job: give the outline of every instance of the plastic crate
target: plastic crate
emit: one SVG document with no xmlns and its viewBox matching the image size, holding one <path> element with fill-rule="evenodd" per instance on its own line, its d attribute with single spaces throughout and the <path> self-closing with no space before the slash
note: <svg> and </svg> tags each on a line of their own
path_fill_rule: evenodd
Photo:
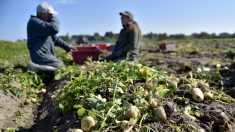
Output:
<svg viewBox="0 0 235 132">
<path fill-rule="evenodd" d="M 97 47 L 76 47 L 76 50 L 72 52 L 72 56 L 74 61 L 76 62 L 74 63 L 80 64 L 84 64 L 84 63 L 90 56 L 92 59 L 92 61 L 97 61 L 99 58 L 99 52 Z"/>
<path fill-rule="evenodd" d="M 166 49 L 166 43 L 163 43 L 159 44 L 159 49 L 164 50 Z"/>
<path fill-rule="evenodd" d="M 105 44 L 98 44 L 97 46 L 99 50 L 107 50 L 107 45 Z"/>
<path fill-rule="evenodd" d="M 82 44 L 78 47 L 96 47 L 96 45 L 94 44 Z"/>
<path fill-rule="evenodd" d="M 176 46 L 176 44 L 172 43 L 162 43 L 160 44 L 159 45 L 159 49 L 166 51 L 171 51 L 175 50 Z"/>
<path fill-rule="evenodd" d="M 108 45 L 107 47 L 107 51 L 112 51 L 114 47 L 114 45 Z"/>
</svg>

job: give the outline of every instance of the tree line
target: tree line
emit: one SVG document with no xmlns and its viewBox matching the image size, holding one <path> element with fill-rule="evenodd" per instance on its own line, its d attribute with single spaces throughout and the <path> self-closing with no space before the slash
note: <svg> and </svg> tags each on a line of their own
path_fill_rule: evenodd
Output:
<svg viewBox="0 0 235 132">
<path fill-rule="evenodd" d="M 212 33 L 203 32 L 199 33 L 193 33 L 190 35 L 186 35 L 181 33 L 179 34 L 175 34 L 159 33 L 155 33 L 151 32 L 149 33 L 145 34 L 144 33 L 142 37 L 148 39 L 158 40 L 171 39 L 178 39 L 193 38 L 204 39 L 221 38 L 235 38 L 235 33 L 233 33 L 231 34 L 226 32 L 218 34 Z M 77 35 L 71 35 L 71 36 L 68 34 L 60 36 L 63 39 L 68 42 L 76 41 L 77 40 L 82 37 L 86 37 L 89 41 L 109 41 L 111 42 L 116 41 L 117 37 L 118 39 L 118 33 L 114 33 L 110 31 L 109 31 L 102 35 L 101 35 L 97 32 L 92 35 L 83 34 Z"/>
</svg>

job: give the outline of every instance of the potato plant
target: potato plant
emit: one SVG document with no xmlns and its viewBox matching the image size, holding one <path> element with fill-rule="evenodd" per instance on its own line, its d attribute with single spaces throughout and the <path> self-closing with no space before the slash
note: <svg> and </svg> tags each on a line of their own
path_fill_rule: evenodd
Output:
<svg viewBox="0 0 235 132">
<path fill-rule="evenodd" d="M 179 78 L 172 75 L 167 75 L 167 73 L 163 71 L 158 71 L 153 68 L 143 66 L 142 64 L 124 61 L 121 61 L 116 63 L 110 62 L 87 62 L 86 65 L 81 66 L 75 65 L 60 69 L 56 77 L 61 80 L 66 80 L 66 84 L 62 89 L 58 91 L 56 98 L 59 109 L 65 113 L 76 113 L 78 119 L 88 116 L 94 118 L 97 124 L 90 129 L 93 131 L 102 131 L 111 130 L 116 131 L 120 128 L 125 129 L 146 130 L 151 128 L 145 126 L 142 124 L 150 120 L 154 122 L 159 121 L 164 123 L 174 128 L 185 130 L 182 126 L 177 126 L 177 124 L 172 124 L 168 119 L 167 115 L 175 111 L 184 113 L 188 116 L 195 117 L 188 114 L 191 112 L 186 112 L 180 109 L 182 107 L 189 107 L 191 101 L 192 102 L 199 102 L 204 103 L 204 96 L 202 91 L 196 86 L 201 82 L 207 82 L 204 77 L 206 73 L 203 73 L 203 77 L 201 79 L 201 73 L 192 73 L 184 78 Z M 168 100 L 191 100 L 189 102 L 184 102 L 187 104 L 174 109 L 165 111 L 165 103 Z M 214 95 L 212 101 L 231 102 L 235 100 L 221 92 L 215 91 L 212 89 L 208 88 Z M 176 94 L 181 91 L 191 94 L 192 97 L 186 97 L 183 95 Z M 192 91 L 189 89 L 196 89 L 200 90 L 200 101 L 197 100 L 198 95 L 197 91 Z M 186 90 L 181 87 L 189 84 L 191 88 Z M 217 97 L 221 94 L 223 94 L 220 99 Z M 78 127 L 82 125 L 77 124 Z M 191 114 L 195 115 L 192 111 Z M 172 105 L 168 106 L 172 108 Z M 196 130 L 193 127 L 192 130 Z"/>
</svg>

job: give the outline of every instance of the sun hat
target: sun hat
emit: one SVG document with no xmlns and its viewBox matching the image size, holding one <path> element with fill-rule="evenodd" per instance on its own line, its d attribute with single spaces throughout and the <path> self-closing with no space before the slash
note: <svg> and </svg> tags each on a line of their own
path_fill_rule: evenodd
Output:
<svg viewBox="0 0 235 132">
<path fill-rule="evenodd" d="M 118 13 L 122 16 L 126 16 L 130 18 L 128 19 L 134 20 L 134 17 L 132 13 L 128 11 L 126 11 Z"/>
<path fill-rule="evenodd" d="M 36 10 L 38 14 L 39 13 L 49 13 L 53 15 L 57 15 L 58 13 L 59 12 L 55 11 L 53 7 L 46 2 L 44 2 L 38 5 Z"/>
</svg>

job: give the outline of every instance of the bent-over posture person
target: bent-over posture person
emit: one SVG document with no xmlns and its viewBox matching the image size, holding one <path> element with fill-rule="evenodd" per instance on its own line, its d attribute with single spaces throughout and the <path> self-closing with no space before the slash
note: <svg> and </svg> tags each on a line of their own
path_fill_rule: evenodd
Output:
<svg viewBox="0 0 235 132">
<path fill-rule="evenodd" d="M 73 48 L 70 46 L 64 41 L 60 38 L 55 35 L 59 32 L 59 24 L 60 26 L 59 20 L 54 16 L 58 13 L 53 9 L 53 7 L 46 2 L 43 2 L 37 6 L 36 11 L 37 15 L 35 16 L 31 16 L 28 22 L 27 27 L 27 44 L 29 51 L 31 60 L 28 66 L 31 70 L 42 73 L 50 73 L 54 74 L 54 73 L 58 67 L 64 66 L 64 63 L 56 57 L 55 50 L 55 45 L 59 46 L 66 50 L 68 52 Z"/>
</svg>

